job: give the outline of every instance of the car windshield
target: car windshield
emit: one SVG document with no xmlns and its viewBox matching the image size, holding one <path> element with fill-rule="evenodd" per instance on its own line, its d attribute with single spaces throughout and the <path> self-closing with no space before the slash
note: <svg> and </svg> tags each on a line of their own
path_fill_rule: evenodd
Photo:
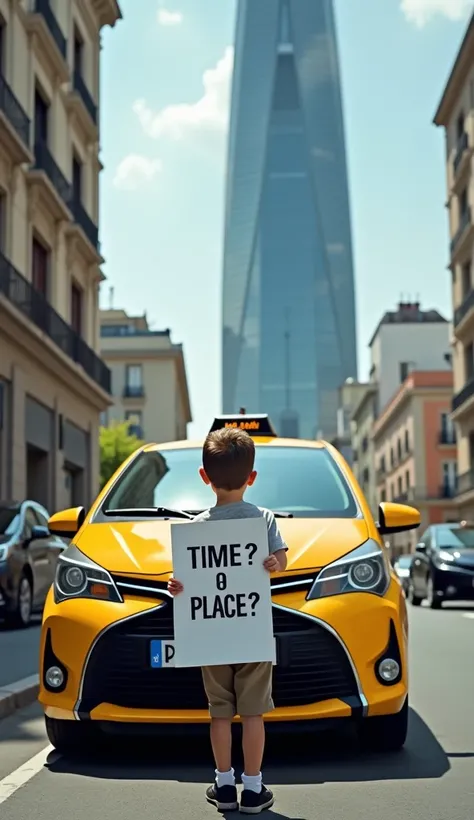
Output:
<svg viewBox="0 0 474 820">
<path fill-rule="evenodd" d="M 412 557 L 410 556 L 404 556 L 406 557 L 401 557 L 397 560 L 396 565 L 400 568 L 404 569 L 408 569 L 410 566 L 412 562 Z"/>
<path fill-rule="evenodd" d="M 321 448 L 257 446 L 255 466 L 258 476 L 254 486 L 248 488 L 245 497 L 247 501 L 274 511 L 287 512 L 296 517 L 351 518 L 357 515 L 358 509 L 347 482 L 334 460 L 326 450 Z M 215 504 L 215 498 L 210 488 L 204 484 L 197 473 L 202 463 L 201 449 L 194 448 L 142 452 L 119 479 L 104 501 L 102 511 L 110 510 L 161 507 L 183 510 L 199 511 Z"/>
<path fill-rule="evenodd" d="M 436 540 L 440 549 L 474 549 L 474 528 L 448 527 L 441 527 L 438 531 Z"/>
<path fill-rule="evenodd" d="M 0 503 L 0 535 L 9 536 L 14 534 L 18 528 L 19 520 L 19 510 L 17 506 L 13 506 L 5 505 Z"/>
</svg>

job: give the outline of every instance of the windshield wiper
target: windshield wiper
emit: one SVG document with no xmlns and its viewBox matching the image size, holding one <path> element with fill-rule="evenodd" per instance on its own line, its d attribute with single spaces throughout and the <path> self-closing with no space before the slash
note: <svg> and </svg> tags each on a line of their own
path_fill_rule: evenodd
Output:
<svg viewBox="0 0 474 820">
<path fill-rule="evenodd" d="M 141 517 L 143 516 L 161 518 L 182 518 L 192 520 L 192 515 L 182 510 L 177 510 L 164 507 L 150 507 L 146 508 L 131 508 L 107 509 L 103 511 L 105 515 L 109 516 L 126 517 Z"/>
</svg>

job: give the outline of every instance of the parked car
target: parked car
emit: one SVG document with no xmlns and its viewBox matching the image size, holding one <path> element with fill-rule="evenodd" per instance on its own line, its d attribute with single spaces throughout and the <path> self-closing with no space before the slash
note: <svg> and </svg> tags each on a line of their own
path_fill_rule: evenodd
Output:
<svg viewBox="0 0 474 820">
<path fill-rule="evenodd" d="M 398 577 L 406 595 L 408 595 L 408 591 L 410 574 L 410 569 L 413 559 L 413 555 L 400 555 L 394 563 L 394 570 Z"/>
<path fill-rule="evenodd" d="M 413 561 L 410 568 L 409 589 L 408 598 L 412 605 L 419 606 L 425 598 L 432 609 L 440 609 L 444 601 L 474 600 L 474 526 L 465 522 L 434 525 L 427 529 L 417 546 Z"/>
<path fill-rule="evenodd" d="M 33 611 L 42 611 L 49 590 L 54 580 L 58 558 L 67 545 L 65 540 L 50 533 L 48 526 L 49 513 L 41 506 L 30 499 L 23 502 L 8 502 L 0 501 L 0 617 L 4 617 L 9 625 L 20 628 L 28 627 Z"/>
</svg>

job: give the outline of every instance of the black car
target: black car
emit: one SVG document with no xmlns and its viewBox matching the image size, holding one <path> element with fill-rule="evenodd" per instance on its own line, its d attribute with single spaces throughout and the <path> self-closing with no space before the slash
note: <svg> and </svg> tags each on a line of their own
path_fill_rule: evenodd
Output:
<svg viewBox="0 0 474 820">
<path fill-rule="evenodd" d="M 394 563 L 394 570 L 398 577 L 406 595 L 408 594 L 409 581 L 410 577 L 410 569 L 413 559 L 413 555 L 400 555 Z"/>
<path fill-rule="evenodd" d="M 0 502 L 0 617 L 4 617 L 9 625 L 17 627 L 25 627 L 29 624 L 33 611 L 42 611 L 48 591 L 54 579 L 58 557 L 65 547 L 66 542 L 50 533 L 48 527 L 48 512 L 41 506 L 33 501 L 15 502 Z"/>
<path fill-rule="evenodd" d="M 474 526 L 461 522 L 432 525 L 426 531 L 416 549 L 410 571 L 408 598 L 413 605 L 419 606 L 425 598 L 432 609 L 439 609 L 444 601 L 467 600 L 474 600 Z"/>
</svg>

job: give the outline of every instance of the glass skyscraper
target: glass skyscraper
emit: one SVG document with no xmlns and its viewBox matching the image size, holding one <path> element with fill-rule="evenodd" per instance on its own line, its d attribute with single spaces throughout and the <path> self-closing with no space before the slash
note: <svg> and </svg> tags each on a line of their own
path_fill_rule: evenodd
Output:
<svg viewBox="0 0 474 820">
<path fill-rule="evenodd" d="M 237 21 L 227 177 L 223 297 L 223 411 L 234 414 L 242 405 L 249 412 L 268 412 L 281 435 L 310 438 L 322 434 L 327 438 L 337 431 L 338 387 L 349 377 L 357 377 L 354 278 L 344 132 L 336 36 L 332 0 L 239 0 Z"/>
</svg>

